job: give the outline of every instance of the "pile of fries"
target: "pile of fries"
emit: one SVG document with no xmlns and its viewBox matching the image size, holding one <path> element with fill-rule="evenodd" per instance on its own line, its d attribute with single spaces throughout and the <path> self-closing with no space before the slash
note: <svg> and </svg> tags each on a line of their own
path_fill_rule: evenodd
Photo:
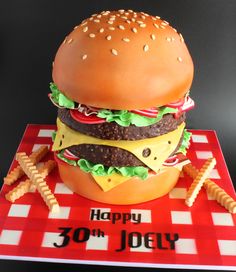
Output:
<svg viewBox="0 0 236 272">
<path fill-rule="evenodd" d="M 40 166 L 36 166 L 43 158 L 49 151 L 47 146 L 41 146 L 38 150 L 34 152 L 28 157 L 24 152 L 16 154 L 16 160 L 18 161 L 19 165 L 10 172 L 4 179 L 4 184 L 8 185 L 12 185 L 14 183 L 20 178 L 26 174 L 29 178 L 24 181 L 21 181 L 16 187 L 8 192 L 5 196 L 7 200 L 13 203 L 14 202 L 25 194 L 32 191 L 36 188 L 42 197 L 51 212 L 59 212 L 59 205 L 55 197 L 49 188 L 44 178 L 56 167 L 56 162 L 52 160 L 46 162 L 41 164 Z"/>
</svg>

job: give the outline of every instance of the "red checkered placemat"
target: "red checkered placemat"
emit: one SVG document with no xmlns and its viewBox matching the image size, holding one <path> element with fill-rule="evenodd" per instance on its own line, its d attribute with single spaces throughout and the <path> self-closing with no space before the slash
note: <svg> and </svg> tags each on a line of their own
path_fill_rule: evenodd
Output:
<svg viewBox="0 0 236 272">
<path fill-rule="evenodd" d="M 56 169 L 46 179 L 50 188 L 57 198 L 61 208 L 59 214 L 51 214 L 38 193 L 32 192 L 25 195 L 13 204 L 5 200 L 5 194 L 15 186 L 3 186 L 0 195 L 0 258 L 5 259 L 32 260 L 58 262 L 125 266 L 148 267 L 187 268 L 236 270 L 236 216 L 229 213 L 207 195 L 203 188 L 192 208 L 188 208 L 184 203 L 186 192 L 192 180 L 186 175 L 182 175 L 174 189 L 167 196 L 146 203 L 137 205 L 121 206 L 103 204 L 89 200 L 72 193 L 61 181 Z M 216 135 L 214 131 L 192 130 L 193 135 L 188 156 L 194 165 L 200 168 L 207 158 L 214 156 L 217 161 L 216 168 L 211 172 L 210 177 L 234 198 L 235 194 L 223 156 Z M 51 145 L 51 133 L 56 127 L 52 125 L 28 125 L 18 150 L 29 154 L 43 144 Z M 44 160 L 54 157 L 50 153 Z M 10 168 L 17 166 L 15 160 Z"/>
</svg>

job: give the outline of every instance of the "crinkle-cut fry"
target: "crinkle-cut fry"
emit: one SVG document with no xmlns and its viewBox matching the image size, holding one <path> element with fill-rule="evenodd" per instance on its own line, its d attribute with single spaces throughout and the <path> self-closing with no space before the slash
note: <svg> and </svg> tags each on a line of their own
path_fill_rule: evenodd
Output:
<svg viewBox="0 0 236 272">
<path fill-rule="evenodd" d="M 195 179 L 198 174 L 199 170 L 194 166 L 190 163 L 190 164 L 185 165 L 183 168 L 184 172 L 193 179 Z"/>
<path fill-rule="evenodd" d="M 43 145 L 39 147 L 39 149 L 32 153 L 29 157 L 33 164 L 36 164 L 41 161 L 43 157 L 47 154 L 49 150 L 47 145 Z"/>
<path fill-rule="evenodd" d="M 236 213 L 236 201 L 227 194 L 222 188 L 217 185 L 212 181 L 211 180 L 207 180 L 205 187 L 210 196 L 214 198 L 217 202 L 223 206 L 231 213 Z"/>
<path fill-rule="evenodd" d="M 4 179 L 4 184 L 9 185 L 11 185 L 21 177 L 25 174 L 19 164 L 16 168 L 15 168 L 9 173 L 7 175 Z M 29 157 L 32 161 L 33 164 L 35 164 L 39 162 L 48 152 L 49 151 L 48 146 L 44 145 L 42 146 L 40 146 L 39 149 L 32 153 Z"/>
<path fill-rule="evenodd" d="M 207 180 L 204 183 L 204 187 L 209 195 L 210 196 L 214 199 L 220 204 L 224 207 L 231 213 L 236 213 L 236 201 L 230 196 L 219 186 L 216 183 L 209 179 L 205 179 Z M 186 172 L 190 177 L 194 179 L 197 175 L 198 173 L 198 169 L 194 166 L 191 164 L 187 164 L 189 165 L 184 166 L 184 172 Z"/>
<path fill-rule="evenodd" d="M 10 173 L 9 172 L 5 178 L 4 176 L 4 184 L 9 185 L 11 185 L 21 177 L 25 174 L 24 172 L 20 166 L 19 164 L 18 166 L 13 169 Z"/>
<path fill-rule="evenodd" d="M 192 206 L 200 190 L 209 174 L 214 167 L 216 163 L 216 162 L 215 158 L 209 158 L 204 164 L 198 173 L 191 185 L 187 193 L 185 201 L 186 205 L 190 207 Z"/>
<path fill-rule="evenodd" d="M 16 153 L 16 158 L 22 168 L 27 175 L 31 180 L 34 185 L 35 185 L 41 196 L 42 197 L 49 208 L 51 212 L 59 212 L 59 205 L 55 197 L 52 193 L 45 181 L 43 177 L 39 174 L 39 172 L 36 167 L 25 153 Z"/>
<path fill-rule="evenodd" d="M 23 196 L 24 194 L 30 191 L 30 186 L 31 188 L 32 183 L 30 179 L 28 179 L 26 180 L 21 182 L 12 190 L 8 192 L 5 196 L 6 199 L 11 202 L 14 203 L 15 201 L 16 200 Z"/>
<path fill-rule="evenodd" d="M 45 162 L 43 166 L 38 169 L 41 176 L 44 178 L 56 167 L 56 162 L 52 160 L 48 160 L 50 161 Z"/>
<path fill-rule="evenodd" d="M 33 190 L 33 186 L 34 187 L 36 186 L 30 181 L 32 180 L 28 179 L 26 180 L 21 182 L 12 190 L 8 192 L 5 196 L 5 197 L 8 201 L 13 202 L 21 197 L 25 194 Z M 38 170 L 42 177 L 44 178 L 55 168 L 56 164 L 56 162 L 52 160 L 48 160 L 50 161 L 45 162 Z"/>
</svg>

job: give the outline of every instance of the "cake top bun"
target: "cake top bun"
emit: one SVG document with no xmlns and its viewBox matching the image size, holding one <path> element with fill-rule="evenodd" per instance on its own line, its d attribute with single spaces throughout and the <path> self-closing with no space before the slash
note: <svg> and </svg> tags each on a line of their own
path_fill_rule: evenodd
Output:
<svg viewBox="0 0 236 272">
<path fill-rule="evenodd" d="M 118 11 L 104 11 L 85 20 L 69 34 L 59 48 L 55 58 L 53 69 L 53 79 L 60 91 L 72 100 L 79 103 L 101 108 L 123 110 L 142 109 L 164 105 L 176 101 L 184 96 L 189 90 L 192 82 L 194 69 L 192 60 L 183 38 L 169 23 L 156 16 L 152 16 L 142 12 L 137 12 L 120 10 Z"/>
</svg>

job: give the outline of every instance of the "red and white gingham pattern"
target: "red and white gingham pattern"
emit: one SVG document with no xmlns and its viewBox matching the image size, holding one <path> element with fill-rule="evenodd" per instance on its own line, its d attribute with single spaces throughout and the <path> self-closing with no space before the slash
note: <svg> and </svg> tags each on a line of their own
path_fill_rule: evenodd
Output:
<svg viewBox="0 0 236 272">
<path fill-rule="evenodd" d="M 188 208 L 184 203 L 187 189 L 192 181 L 188 176 L 182 175 L 174 189 L 167 196 L 143 204 L 126 206 L 118 206 L 98 203 L 89 200 L 72 193 L 61 181 L 56 169 L 46 178 L 51 189 L 55 194 L 61 207 L 60 214 L 51 214 L 38 193 L 34 192 L 28 193 L 13 204 L 5 200 L 5 194 L 15 186 L 3 186 L 0 195 L 0 252 L 1 258 L 76 263 L 154 267 L 191 268 L 207 269 L 211 268 L 236 270 L 236 216 L 229 213 L 207 195 L 203 188 L 192 208 Z M 214 156 L 217 161 L 216 167 L 211 173 L 211 178 L 228 192 L 231 196 L 236 197 L 216 135 L 214 131 L 192 130 L 193 135 L 188 153 L 188 157 L 196 167 L 200 168 L 207 158 Z M 52 125 L 28 125 L 18 150 L 29 154 L 43 144 L 51 145 L 51 133 L 56 127 Z M 60 235 L 59 227 L 68 228 L 85 228 L 91 230 L 89 238 L 86 242 L 77 243 L 71 240 L 68 246 L 60 248 L 54 247 L 53 243 L 61 244 L 64 239 Z M 90 220 L 91 209 L 102 212 L 141 214 L 141 223 L 136 225 L 133 218 L 124 224 L 120 220 L 113 224 L 109 219 L 97 220 Z M 126 233 L 137 232 L 142 234 L 141 247 L 127 247 L 122 252 L 115 251 L 120 247 L 121 233 L 125 229 Z M 169 250 L 169 244 L 165 239 L 165 233 L 178 233 L 179 237 L 174 250 Z M 146 248 L 144 241 L 144 234 L 150 232 L 148 245 L 155 248 Z M 103 232 L 105 236 L 92 235 L 92 230 L 99 230 Z M 157 247 L 157 237 L 162 238 L 161 245 L 164 249 Z M 137 238 L 134 234 L 133 244 L 137 243 Z M 44 160 L 54 157 L 50 153 Z M 18 164 L 14 161 L 11 168 Z M 73 231 L 68 234 L 72 237 Z"/>
</svg>

